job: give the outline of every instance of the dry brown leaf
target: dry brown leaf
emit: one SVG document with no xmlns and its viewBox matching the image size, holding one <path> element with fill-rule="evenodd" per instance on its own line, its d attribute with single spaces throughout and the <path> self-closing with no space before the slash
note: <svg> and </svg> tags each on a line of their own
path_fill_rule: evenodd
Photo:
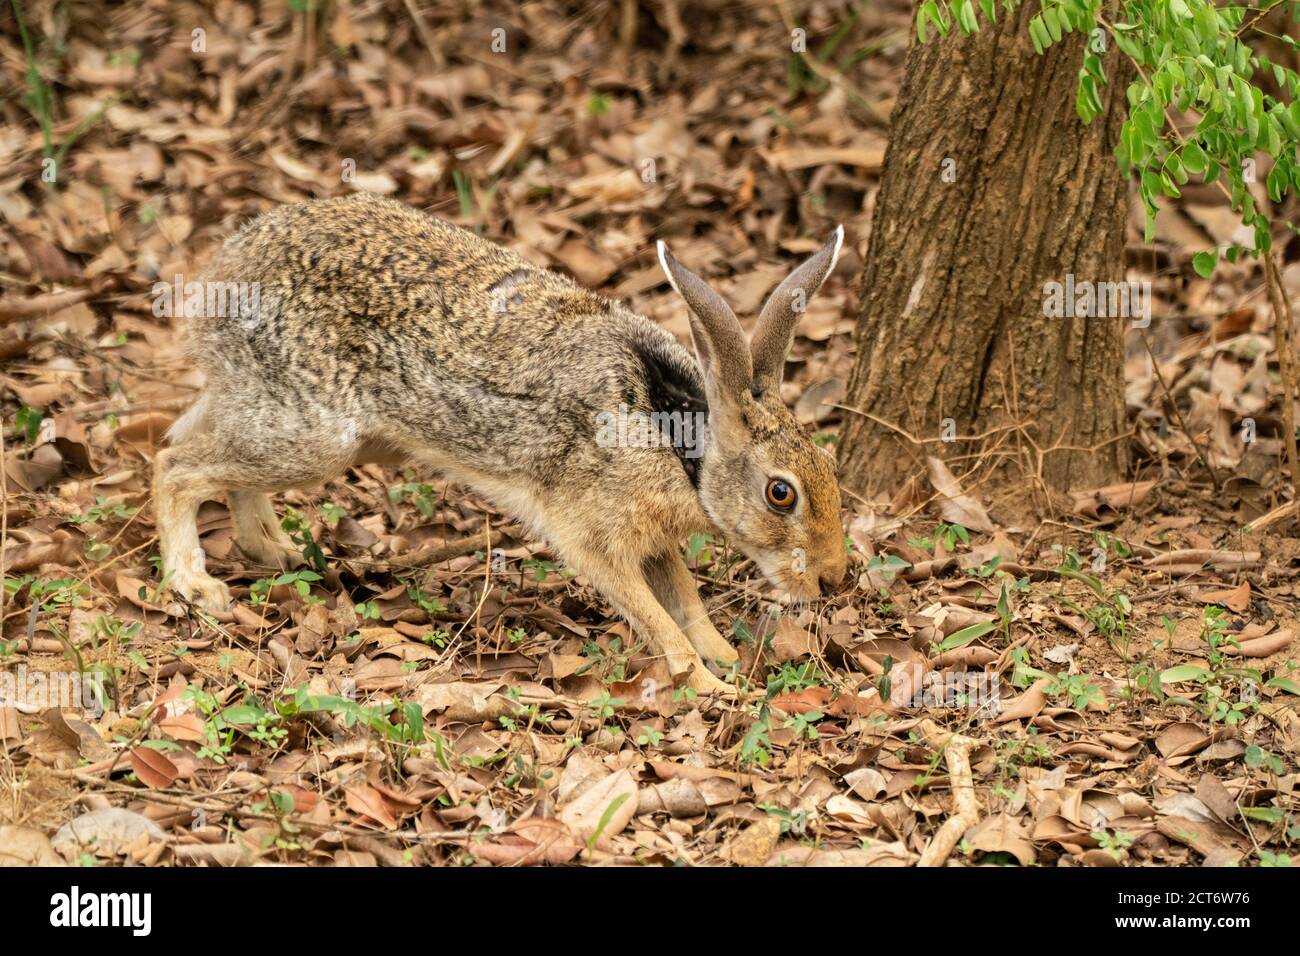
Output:
<svg viewBox="0 0 1300 956">
<path fill-rule="evenodd" d="M 927 460 L 930 481 L 938 494 L 938 505 L 940 513 L 946 522 L 960 525 L 971 531 L 993 532 L 995 528 L 982 505 L 963 491 L 959 483 L 941 459 L 931 456 Z"/>
<path fill-rule="evenodd" d="M 592 785 L 559 811 L 557 818 L 566 825 L 578 840 L 585 844 L 595 837 L 599 843 L 622 832 L 638 810 L 637 784 L 627 770 L 619 770 Z"/>
<path fill-rule="evenodd" d="M 148 787 L 156 789 L 164 789 L 171 786 L 180 774 L 177 768 L 163 753 L 155 749 L 146 747 L 136 747 L 131 750 L 129 759 L 136 776 Z"/>
<path fill-rule="evenodd" d="M 387 829 L 394 830 L 398 827 L 398 820 L 387 802 L 381 793 L 369 785 L 362 784 L 345 787 L 346 803 L 353 811 L 378 823 Z"/>
</svg>

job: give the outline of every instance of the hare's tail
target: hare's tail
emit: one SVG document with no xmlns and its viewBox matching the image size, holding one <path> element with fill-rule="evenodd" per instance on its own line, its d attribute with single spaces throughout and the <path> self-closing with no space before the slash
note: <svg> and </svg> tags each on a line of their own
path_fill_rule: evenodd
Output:
<svg viewBox="0 0 1300 956">
<path fill-rule="evenodd" d="M 169 427 L 166 436 L 169 443 L 173 445 L 181 444 L 197 432 L 202 431 L 208 411 L 209 398 L 206 392 Z"/>
</svg>

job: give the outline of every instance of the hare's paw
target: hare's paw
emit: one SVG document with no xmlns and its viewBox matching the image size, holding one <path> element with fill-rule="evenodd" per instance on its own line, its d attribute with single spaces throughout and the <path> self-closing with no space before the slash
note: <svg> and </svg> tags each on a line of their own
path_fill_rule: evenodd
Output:
<svg viewBox="0 0 1300 956">
<path fill-rule="evenodd" d="M 203 610 L 210 613 L 224 612 L 230 609 L 232 602 L 230 590 L 225 583 L 203 572 L 191 572 L 184 574 L 178 573 L 173 576 L 169 586 L 174 593 Z"/>
<path fill-rule="evenodd" d="M 260 538 L 238 541 L 240 550 L 258 565 L 283 571 L 287 571 L 307 564 L 300 551 L 286 536 L 283 540 L 267 536 Z"/>
<path fill-rule="evenodd" d="M 706 670 L 700 667 L 696 667 L 689 676 L 686 685 L 700 696 L 710 695 L 726 699 L 735 699 L 738 695 L 737 689 L 733 686 L 725 683 Z"/>
<path fill-rule="evenodd" d="M 691 627 L 687 635 L 692 645 L 703 659 L 717 662 L 725 668 L 738 661 L 738 651 L 711 624 L 703 623 Z"/>
</svg>

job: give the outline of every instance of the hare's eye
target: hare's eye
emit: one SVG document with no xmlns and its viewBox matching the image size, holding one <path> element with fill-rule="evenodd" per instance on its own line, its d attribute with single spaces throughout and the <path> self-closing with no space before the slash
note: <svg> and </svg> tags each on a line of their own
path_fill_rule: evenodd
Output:
<svg viewBox="0 0 1300 956">
<path fill-rule="evenodd" d="M 770 479 L 766 487 L 766 500 L 770 507 L 781 512 L 788 512 L 793 509 L 797 500 L 797 494 L 792 485 L 782 479 Z"/>
</svg>

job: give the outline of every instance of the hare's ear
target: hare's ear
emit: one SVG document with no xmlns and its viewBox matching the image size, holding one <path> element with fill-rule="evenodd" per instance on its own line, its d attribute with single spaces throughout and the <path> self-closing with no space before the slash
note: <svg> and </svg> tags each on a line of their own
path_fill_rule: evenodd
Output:
<svg viewBox="0 0 1300 956">
<path fill-rule="evenodd" d="M 670 283 L 688 306 L 691 337 L 703 375 L 711 413 L 721 419 L 731 411 L 738 410 L 748 397 L 753 379 L 750 351 L 742 327 L 733 312 L 718 293 L 674 258 L 663 241 L 658 241 L 657 249 L 659 261 Z"/>
<path fill-rule="evenodd" d="M 792 341 L 795 325 L 812 297 L 831 273 L 838 258 L 844 238 L 843 226 L 838 226 L 827 243 L 791 273 L 773 292 L 764 306 L 755 327 L 750 346 L 754 373 L 754 384 L 759 391 L 780 388 L 786 354 Z"/>
</svg>

